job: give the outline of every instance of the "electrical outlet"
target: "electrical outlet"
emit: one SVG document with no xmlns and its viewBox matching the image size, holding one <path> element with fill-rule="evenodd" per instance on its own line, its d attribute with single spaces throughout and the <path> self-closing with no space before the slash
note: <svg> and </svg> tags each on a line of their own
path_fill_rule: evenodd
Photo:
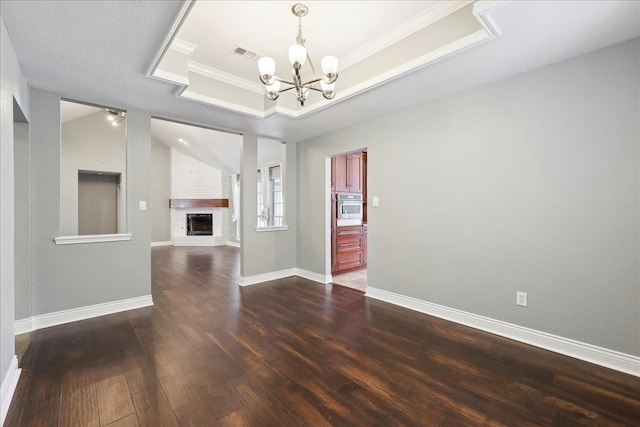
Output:
<svg viewBox="0 0 640 427">
<path fill-rule="evenodd" d="M 526 307 L 528 305 L 527 302 L 527 293 L 523 292 L 517 292 L 517 305 Z"/>
</svg>

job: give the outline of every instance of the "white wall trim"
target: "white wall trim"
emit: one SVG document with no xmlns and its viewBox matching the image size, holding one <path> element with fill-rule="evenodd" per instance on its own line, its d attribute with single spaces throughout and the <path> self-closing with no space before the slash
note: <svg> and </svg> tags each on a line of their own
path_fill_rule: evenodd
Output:
<svg viewBox="0 0 640 427">
<path fill-rule="evenodd" d="M 281 231 L 285 231 L 289 230 L 289 225 L 286 225 L 282 226 L 272 226 L 256 227 L 255 230 L 257 232 L 264 232 Z"/>
<path fill-rule="evenodd" d="M 328 284 L 332 282 L 332 278 L 331 274 L 326 275 L 310 271 L 304 269 L 296 268 L 296 275 L 303 278 L 324 284 Z"/>
<path fill-rule="evenodd" d="M 16 337 L 18 335 L 19 335 L 30 332 L 33 330 L 32 319 L 30 318 L 25 318 L 27 319 L 16 320 L 14 324 L 14 329 Z"/>
<path fill-rule="evenodd" d="M 296 275 L 296 268 L 287 269 L 271 272 L 265 273 L 249 276 L 240 276 L 238 285 L 242 286 L 246 286 L 253 285 L 264 282 L 268 281 L 275 280 Z"/>
<path fill-rule="evenodd" d="M 123 234 L 113 234 L 91 235 L 67 236 L 54 237 L 55 245 L 83 244 L 90 243 L 115 242 L 120 241 L 131 241 L 131 234 L 121 233 Z"/>
<path fill-rule="evenodd" d="M 239 248 L 241 247 L 239 242 L 231 241 L 227 241 L 226 245 L 234 247 Z"/>
<path fill-rule="evenodd" d="M 141 308 L 154 305 L 151 294 L 143 296 L 126 299 L 71 309 L 40 315 L 33 316 L 29 319 L 31 323 L 31 330 L 24 330 L 28 324 L 27 319 L 20 320 L 23 333 L 29 332 L 48 327 L 79 321 L 129 310 Z"/>
<path fill-rule="evenodd" d="M 366 296 L 441 318 L 531 345 L 602 366 L 632 375 L 640 377 L 640 357 L 631 355 L 543 332 L 455 309 L 368 286 L 366 290 Z"/>
<path fill-rule="evenodd" d="M 189 242 L 179 241 L 181 242 L 175 241 L 172 245 L 176 247 L 206 247 L 223 246 L 227 245 L 227 242 L 212 241 L 210 242 Z"/>
<path fill-rule="evenodd" d="M 0 406 L 1 410 L 0 415 L 0 426 L 4 425 L 5 420 L 10 406 L 11 401 L 15 392 L 19 378 L 22 370 L 18 368 L 18 363 L 17 356 L 14 355 L 11 361 L 8 371 L 2 381 L 2 384 L 0 388 Z"/>
<path fill-rule="evenodd" d="M 167 246 L 171 246 L 172 244 L 172 242 L 170 241 L 160 241 L 156 242 L 151 242 L 151 247 Z"/>
</svg>

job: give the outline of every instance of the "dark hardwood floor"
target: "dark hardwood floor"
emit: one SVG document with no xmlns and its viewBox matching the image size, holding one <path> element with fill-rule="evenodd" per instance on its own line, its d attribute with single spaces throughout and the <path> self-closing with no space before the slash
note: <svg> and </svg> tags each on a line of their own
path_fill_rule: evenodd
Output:
<svg viewBox="0 0 640 427">
<path fill-rule="evenodd" d="M 152 289 L 155 306 L 32 332 L 20 362 L 23 370 L 5 426 L 294 426 L 384 426 L 407 425 L 434 426 L 589 426 L 640 425 L 640 379 L 378 301 L 342 287 L 331 287 L 295 277 L 243 288 L 238 287 L 239 253 L 236 248 L 163 248 L 152 249 Z"/>
</svg>

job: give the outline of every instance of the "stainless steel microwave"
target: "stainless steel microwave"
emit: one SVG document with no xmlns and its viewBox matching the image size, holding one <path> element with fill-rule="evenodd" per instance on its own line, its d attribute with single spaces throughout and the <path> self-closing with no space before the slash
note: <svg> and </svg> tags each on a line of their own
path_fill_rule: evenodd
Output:
<svg viewBox="0 0 640 427">
<path fill-rule="evenodd" d="M 337 219 L 355 219 L 362 218 L 363 203 L 362 194 L 356 193 L 337 193 Z"/>
</svg>

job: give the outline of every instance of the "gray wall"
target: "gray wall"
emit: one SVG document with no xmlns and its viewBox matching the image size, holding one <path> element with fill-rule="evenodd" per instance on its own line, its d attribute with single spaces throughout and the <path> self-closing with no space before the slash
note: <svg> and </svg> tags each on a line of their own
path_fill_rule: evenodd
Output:
<svg viewBox="0 0 640 427">
<path fill-rule="evenodd" d="M 60 158 L 60 95 L 33 89 L 31 93 L 32 119 L 30 124 L 31 139 L 32 259 L 32 316 L 141 296 L 150 295 L 150 212 L 137 210 L 139 200 L 150 200 L 151 149 L 150 116 L 146 113 L 136 110 L 128 110 L 126 122 L 127 128 L 127 175 L 128 195 L 127 204 L 128 232 L 132 234 L 131 241 L 57 246 L 53 239 L 60 235 L 60 163 L 52 160 Z"/>
<path fill-rule="evenodd" d="M 241 248 L 242 258 L 240 275 L 244 277 L 287 269 L 296 267 L 296 198 L 296 144 L 286 144 L 286 150 L 284 187 L 285 207 L 285 222 L 289 225 L 289 229 L 285 231 L 256 232 L 257 192 L 256 186 L 257 178 L 257 136 L 252 134 L 244 134 L 243 139 L 243 144 L 241 160 L 241 206 L 243 214 L 241 216 Z"/>
<path fill-rule="evenodd" d="M 152 136 L 151 139 L 151 201 L 150 205 L 151 227 L 151 242 L 166 242 L 171 240 L 170 231 L 170 214 L 169 203 L 171 187 L 171 178 L 170 174 L 171 168 L 170 150 L 168 146 L 161 142 L 156 138 Z"/>
<path fill-rule="evenodd" d="M 14 202 L 15 234 L 14 251 L 15 261 L 15 320 L 28 319 L 31 314 L 31 300 L 30 250 L 30 194 L 29 127 L 28 123 L 14 123 L 14 159 L 15 197 Z"/>
<path fill-rule="evenodd" d="M 29 102 L 29 89 L 16 55 L 15 50 L 1 16 L 0 17 L 0 371 L 1 389 L 5 389 L 4 381 L 8 373 L 11 362 L 15 355 L 14 326 L 15 313 L 14 300 L 14 185 L 14 99 L 27 120 L 30 119 Z"/>
<path fill-rule="evenodd" d="M 61 181 L 60 191 L 61 195 L 61 232 L 63 236 L 71 236 L 78 235 L 78 170 L 99 171 L 121 174 L 121 193 L 119 233 L 127 233 L 126 220 L 126 166 L 126 143 L 127 139 L 125 121 L 114 127 L 106 118 L 104 110 L 62 124 Z"/>
<path fill-rule="evenodd" d="M 329 155 L 368 147 L 368 198 L 380 196 L 380 207 L 368 209 L 368 277 L 370 286 L 630 354 L 640 356 L 639 217 L 639 40 L 635 40 L 385 116 L 298 144 L 298 267 L 327 275 L 325 215 L 326 159 Z M 526 309 L 515 305 L 516 291 L 528 292 L 529 305 Z"/>
</svg>

